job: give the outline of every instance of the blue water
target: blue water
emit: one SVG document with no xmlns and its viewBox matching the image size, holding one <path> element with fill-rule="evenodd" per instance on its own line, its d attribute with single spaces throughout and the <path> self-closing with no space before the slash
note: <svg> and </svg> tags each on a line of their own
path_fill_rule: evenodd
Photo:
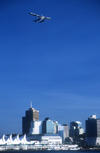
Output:
<svg viewBox="0 0 100 153">
<path fill-rule="evenodd" d="M 69 150 L 63 151 L 57 151 L 59 150 L 55 151 L 49 151 L 45 150 L 37 151 L 33 150 L 35 151 L 31 150 L 33 151 L 26 150 L 28 151 L 0 151 L 0 153 L 2 152 L 3 153 L 33 153 L 31 152 L 36 153 L 57 153 L 55 152 L 62 153 L 66 153 L 64 152 L 69 153 L 95 153 L 100 152 L 100 150 L 83 150 L 79 151 L 81 150 L 76 151 L 72 150 L 74 151 L 67 151 Z"/>
</svg>

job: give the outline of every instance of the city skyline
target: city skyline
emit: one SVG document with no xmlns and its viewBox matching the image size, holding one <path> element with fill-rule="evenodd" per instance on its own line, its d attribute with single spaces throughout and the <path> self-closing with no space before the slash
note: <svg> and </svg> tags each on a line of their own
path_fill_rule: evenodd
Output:
<svg viewBox="0 0 100 153">
<path fill-rule="evenodd" d="M 1 71 L 0 80 L 0 126 L 1 124 L 0 135 L 7 133 L 21 133 L 22 127 L 22 117 L 27 109 L 30 107 L 31 100 L 34 109 L 39 110 L 39 120 L 43 120 L 46 116 L 53 120 L 57 120 L 59 124 L 68 124 L 72 121 L 81 121 L 84 129 L 85 129 L 85 120 L 91 115 L 97 115 L 98 119 L 100 116 L 99 108 L 100 104 L 100 60 L 99 61 L 100 53 L 100 10 L 99 8 L 100 0 L 66 0 L 57 0 L 39 0 L 35 1 L 31 0 L 30 1 L 26 0 L 1 0 L 0 3 L 1 10 L 0 21 L 1 21 L 0 28 L 1 37 L 0 54 L 0 73 Z M 47 20 L 42 23 L 36 23 L 32 21 L 36 17 L 29 15 L 29 12 L 51 17 L 51 20 Z"/>
</svg>

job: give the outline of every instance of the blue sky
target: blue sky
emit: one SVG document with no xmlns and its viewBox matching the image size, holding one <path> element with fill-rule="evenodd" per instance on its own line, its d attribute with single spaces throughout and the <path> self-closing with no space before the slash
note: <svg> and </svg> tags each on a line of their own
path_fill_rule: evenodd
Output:
<svg viewBox="0 0 100 153">
<path fill-rule="evenodd" d="M 16 0 L 0 0 L 0 37 L 1 35 L 0 44 L 0 135 L 7 133 L 22 133 L 22 118 L 25 114 L 25 110 L 29 109 L 31 101 L 35 109 L 39 110 L 40 114 L 39 119 L 43 121 L 45 117 L 50 117 L 50 119 L 59 121 L 57 123 L 69 123 L 77 120 L 82 122 L 84 129 L 85 127 L 85 121 L 91 114 L 96 114 L 99 119 L 100 115 L 100 8 L 100 0 Z M 34 16 L 29 15 L 29 12 L 40 14 L 51 17 L 51 20 L 47 20 L 41 24 L 33 22 Z"/>
</svg>

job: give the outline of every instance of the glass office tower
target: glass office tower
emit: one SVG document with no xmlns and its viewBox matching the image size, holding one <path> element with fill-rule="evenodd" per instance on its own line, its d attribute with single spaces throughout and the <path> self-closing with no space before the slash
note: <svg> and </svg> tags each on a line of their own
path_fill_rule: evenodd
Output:
<svg viewBox="0 0 100 153">
<path fill-rule="evenodd" d="M 87 121 L 86 119 L 86 136 L 89 137 L 100 137 L 100 119 L 97 119 L 93 117 L 90 117 L 90 119 L 89 117 Z"/>
<path fill-rule="evenodd" d="M 86 142 L 85 140 L 86 145 L 95 146 L 96 145 L 100 145 L 100 119 L 98 119 L 97 120 L 96 115 L 93 115 L 89 117 L 88 120 L 85 121 L 86 125 Z"/>
<path fill-rule="evenodd" d="M 47 117 L 47 119 L 46 117 L 42 124 L 42 133 L 45 134 L 54 134 L 58 133 L 58 122 L 57 121 L 49 120 L 51 119 Z"/>
<path fill-rule="evenodd" d="M 82 123 L 79 121 L 74 121 L 76 122 L 71 122 L 70 125 L 70 129 L 69 133 L 70 137 L 80 137 L 78 136 L 84 133 L 84 129 L 82 127 Z"/>
</svg>

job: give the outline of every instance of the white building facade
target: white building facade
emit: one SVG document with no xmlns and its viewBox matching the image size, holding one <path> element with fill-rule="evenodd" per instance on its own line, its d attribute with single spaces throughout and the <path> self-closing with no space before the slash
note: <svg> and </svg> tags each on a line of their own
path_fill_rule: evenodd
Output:
<svg viewBox="0 0 100 153">
<path fill-rule="evenodd" d="M 31 121 L 31 123 L 30 134 L 42 134 L 42 121 Z"/>
</svg>

